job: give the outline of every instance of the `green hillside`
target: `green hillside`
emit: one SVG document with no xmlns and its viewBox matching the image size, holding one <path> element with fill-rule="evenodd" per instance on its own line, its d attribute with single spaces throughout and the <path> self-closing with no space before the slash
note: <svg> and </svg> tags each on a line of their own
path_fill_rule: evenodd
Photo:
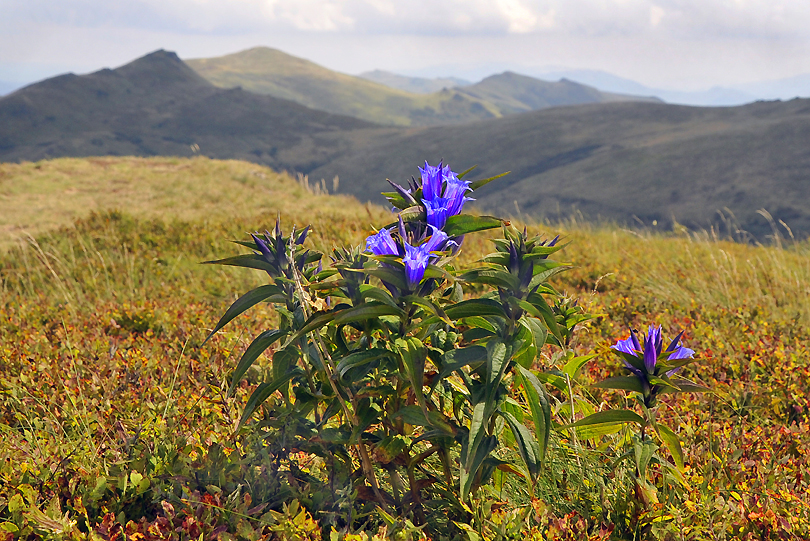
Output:
<svg viewBox="0 0 810 541">
<path fill-rule="evenodd" d="M 476 84 L 463 87 L 459 91 L 473 98 L 483 100 L 496 106 L 502 115 L 505 115 L 561 106 L 622 101 L 647 102 L 662 102 L 656 98 L 606 93 L 594 88 L 565 79 L 555 82 L 549 82 L 511 72 L 507 72 L 488 77 Z"/>
<path fill-rule="evenodd" d="M 226 88 L 240 87 L 249 91 L 291 100 L 311 108 L 352 116 L 381 124 L 409 126 L 456 124 L 555 106 L 625 100 L 648 101 L 653 99 L 603 93 L 597 89 L 569 81 L 548 82 L 510 73 L 492 76 L 475 85 L 456 88 L 451 84 L 439 86 L 441 90 L 428 94 L 409 92 L 374 82 L 362 76 L 357 77 L 336 72 L 277 50 L 264 47 L 257 47 L 246 51 L 215 58 L 187 60 L 187 64 L 215 85 Z M 402 79 L 387 77 L 377 74 L 377 80 L 403 85 Z"/>
<path fill-rule="evenodd" d="M 361 78 L 332 71 L 307 60 L 295 57 L 274 49 L 258 47 L 246 51 L 215 58 L 186 60 L 187 64 L 203 77 L 220 87 L 227 88 L 239 87 L 252 92 L 288 99 L 312 108 L 355 117 L 382 124 L 401 125 L 417 125 L 459 123 L 498 116 L 498 112 L 481 100 L 463 95 L 453 90 L 426 95 L 421 95 L 398 90 Z"/>
<path fill-rule="evenodd" d="M 405 76 L 383 70 L 377 69 L 371 71 L 365 72 L 358 75 L 360 77 L 393 88 L 409 92 L 427 94 L 440 91 L 444 88 L 450 88 L 467 86 L 473 83 L 469 81 L 454 77 L 443 77 L 433 78 L 413 77 Z"/>
<path fill-rule="evenodd" d="M 436 164 L 442 158 L 459 171 L 480 163 L 474 177 L 485 177 L 511 170 L 504 179 L 477 192 L 477 205 L 492 212 L 565 219 L 578 211 L 591 220 L 600 218 L 626 224 L 639 223 L 667 228 L 675 222 L 699 229 L 740 228 L 763 240 L 772 232 L 771 224 L 757 212 L 763 208 L 802 237 L 810 233 L 810 210 L 807 193 L 810 180 L 810 99 L 786 102 L 765 102 L 730 108 L 702 108 L 649 103 L 612 103 L 553 108 L 467 125 L 463 131 L 447 127 L 425 128 L 382 136 L 308 173 L 314 178 L 341 176 L 341 190 L 365 199 L 381 177 L 403 182 L 418 172 L 414 164 L 427 159 Z"/>
</svg>

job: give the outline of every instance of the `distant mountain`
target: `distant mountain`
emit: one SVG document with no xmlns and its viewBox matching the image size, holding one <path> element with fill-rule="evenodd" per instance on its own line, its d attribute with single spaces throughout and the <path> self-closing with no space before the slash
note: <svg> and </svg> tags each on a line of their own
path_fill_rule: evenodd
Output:
<svg viewBox="0 0 810 541">
<path fill-rule="evenodd" d="M 197 145 L 203 154 L 219 158 L 238 158 L 261 162 L 282 169 L 300 170 L 313 167 L 342 149 L 331 137 L 337 132 L 354 130 L 373 126 L 365 121 L 309 109 L 294 102 L 249 93 L 238 89 L 226 90 L 215 87 L 182 62 L 174 53 L 158 51 L 115 70 L 106 69 L 87 75 L 66 74 L 31 85 L 0 100 L 0 161 L 34 160 L 66 156 L 117 155 L 193 155 L 192 145 Z"/>
<path fill-rule="evenodd" d="M 409 77 L 378 69 L 359 74 L 359 77 L 393 88 L 413 93 L 422 94 L 428 94 L 440 91 L 446 88 L 451 88 L 467 86 L 473 83 L 464 79 L 453 77 L 432 78 L 414 77 Z"/>
<path fill-rule="evenodd" d="M 352 116 L 381 124 L 405 126 L 417 126 L 465 123 L 549 106 L 554 103 L 565 105 L 606 101 L 614 101 L 619 98 L 571 82 L 557 85 L 510 74 L 495 76 L 476 85 L 459 88 L 447 88 L 431 94 L 418 94 L 392 88 L 362 78 L 335 72 L 308 61 L 264 46 L 217 58 L 187 60 L 188 64 L 206 79 L 218 86 L 227 88 L 240 87 L 250 91 L 292 100 L 312 108 Z M 555 90 L 543 89 L 550 84 Z M 566 92 L 572 93 L 569 97 L 562 96 Z M 627 97 L 623 99 L 648 99 Z"/>
<path fill-rule="evenodd" d="M 623 95 L 608 93 L 565 79 L 555 82 L 545 81 L 511 72 L 507 72 L 488 77 L 476 84 L 458 89 L 463 94 L 494 104 L 503 115 L 511 114 L 543 109 L 551 107 L 620 101 L 650 101 L 659 102 L 658 98 Z"/>
<path fill-rule="evenodd" d="M 719 222 L 718 210 L 729 208 L 742 228 L 764 239 L 771 227 L 756 211 L 764 207 L 803 236 L 810 232 L 810 99 L 786 102 L 761 102 L 739 107 L 701 108 L 655 103 L 605 103 L 547 109 L 466 125 L 464 130 L 447 127 L 426 128 L 377 136 L 369 143 L 309 172 L 312 178 L 341 176 L 340 188 L 365 200 L 377 188 L 382 177 L 405 183 L 425 159 L 435 163 L 442 159 L 458 171 L 480 163 L 472 178 L 481 178 L 507 171 L 512 173 L 476 192 L 478 208 L 511 214 L 565 218 L 580 210 L 588 220 L 600 217 L 621 223 L 672 225 L 673 220 L 691 227 L 706 228 Z"/>
<path fill-rule="evenodd" d="M 787 78 L 727 86 L 716 86 L 709 89 L 697 91 L 679 91 L 657 88 L 651 88 L 634 81 L 616 76 L 606 72 L 597 70 L 559 70 L 537 73 L 542 78 L 567 78 L 609 92 L 642 95 L 652 95 L 660 98 L 669 103 L 704 106 L 732 106 L 745 104 L 760 100 L 791 99 L 797 97 L 810 97 L 810 73 Z"/>
<path fill-rule="evenodd" d="M 292 100 L 308 107 L 391 125 L 415 125 L 459 123 L 473 120 L 496 117 L 498 113 L 488 105 L 451 90 L 427 95 L 415 94 L 391 88 L 362 78 L 335 72 L 304 59 L 298 58 L 271 48 L 257 47 L 242 52 L 215 58 L 187 60 L 187 64 L 212 83 L 223 88 L 239 87 L 252 92 Z"/>
</svg>

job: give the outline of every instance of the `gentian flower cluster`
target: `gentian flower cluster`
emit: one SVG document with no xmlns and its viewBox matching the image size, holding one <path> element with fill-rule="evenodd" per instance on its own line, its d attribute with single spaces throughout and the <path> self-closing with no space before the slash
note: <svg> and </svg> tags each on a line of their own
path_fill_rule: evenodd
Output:
<svg viewBox="0 0 810 541">
<path fill-rule="evenodd" d="M 392 255 L 401 258 L 404 267 L 407 286 L 410 291 L 415 291 L 423 279 L 428 265 L 435 263 L 440 257 L 440 253 L 448 249 L 457 249 L 462 238 L 450 239 L 443 229 L 449 217 L 459 214 L 466 202 L 472 200 L 465 194 L 472 190 L 468 181 L 461 180 L 447 165 L 432 166 L 425 162 L 425 168 L 419 167 L 420 175 L 420 182 L 414 181 L 408 189 L 391 183 L 400 195 L 412 205 L 417 206 L 417 192 L 421 189 L 421 200 L 424 210 L 425 222 L 403 222 L 401 215 L 398 227 L 386 228 L 367 238 L 366 251 L 378 256 Z"/>
<path fill-rule="evenodd" d="M 641 385 L 641 390 L 646 407 L 653 407 L 658 395 L 668 388 L 679 390 L 676 386 L 670 382 L 669 378 L 681 369 L 684 363 L 677 362 L 693 357 L 694 351 L 678 344 L 684 332 L 678 334 L 665 350 L 663 347 L 663 339 L 660 326 L 650 326 L 646 334 L 640 342 L 637 330 L 631 330 L 629 338 L 619 341 L 611 347 L 618 352 L 622 358 L 625 366 L 637 379 Z"/>
<path fill-rule="evenodd" d="M 394 255 L 402 258 L 405 269 L 407 283 L 409 290 L 415 290 L 423 278 L 428 265 L 433 263 L 441 256 L 436 252 L 441 252 L 456 243 L 448 239 L 447 234 L 433 226 L 429 224 L 431 234 L 423 243 L 416 245 L 409 243 L 404 234 L 400 235 L 399 242 L 392 237 L 390 229 L 381 229 L 378 233 L 367 238 L 366 250 L 375 255 Z M 400 220 L 400 229 L 404 231 L 404 225 Z"/>
<path fill-rule="evenodd" d="M 438 166 L 431 166 L 425 161 L 425 168 L 419 168 L 421 174 L 422 202 L 425 208 L 428 224 L 440 229 L 444 227 L 449 217 L 460 213 L 465 203 L 474 199 L 466 197 L 466 192 L 472 191 L 469 182 L 459 179 L 455 173 L 449 167 L 440 163 Z"/>
</svg>

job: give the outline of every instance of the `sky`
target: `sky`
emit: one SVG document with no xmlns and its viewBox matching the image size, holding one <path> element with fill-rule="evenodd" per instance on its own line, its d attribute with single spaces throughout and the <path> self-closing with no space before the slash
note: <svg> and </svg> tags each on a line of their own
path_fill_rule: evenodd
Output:
<svg viewBox="0 0 810 541">
<path fill-rule="evenodd" d="M 378 68 L 409 75 L 434 76 L 458 76 L 472 80 L 509 69 L 529 74 L 568 69 L 601 70 L 657 88 L 692 90 L 789 77 L 810 72 L 810 0 L 0 0 L 0 81 L 26 83 L 67 72 L 84 73 L 120 65 L 158 49 L 174 50 L 182 59 L 219 56 L 258 46 L 270 46 L 307 59 L 334 70 L 355 74 Z"/>
</svg>

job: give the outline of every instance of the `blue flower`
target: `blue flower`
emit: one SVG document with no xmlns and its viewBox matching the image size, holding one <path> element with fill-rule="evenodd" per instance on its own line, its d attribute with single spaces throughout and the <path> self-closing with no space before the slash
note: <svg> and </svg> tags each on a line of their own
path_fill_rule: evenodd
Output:
<svg viewBox="0 0 810 541">
<path fill-rule="evenodd" d="M 425 206 L 427 217 L 427 223 L 432 226 L 440 229 L 443 228 L 446 223 L 449 216 L 454 215 L 450 212 L 451 202 L 449 198 L 437 197 L 433 199 L 424 199 L 422 200 Z"/>
<path fill-rule="evenodd" d="M 443 166 L 441 162 L 438 166 L 430 166 L 425 160 L 425 168 L 419 167 L 422 183 L 422 194 L 425 199 L 432 200 L 437 197 L 441 196 L 444 177 L 448 174 L 453 174 L 450 170 L 449 166 Z"/>
<path fill-rule="evenodd" d="M 376 234 L 368 237 L 366 243 L 366 251 L 369 251 L 375 255 L 401 255 L 399 248 L 390 233 L 389 229 L 382 229 Z"/>
<path fill-rule="evenodd" d="M 408 287 L 410 290 L 414 290 L 422 280 L 426 269 L 429 263 L 430 253 L 426 248 L 426 243 L 417 247 L 412 246 L 406 243 L 405 246 L 405 254 L 402 260 L 405 266 L 405 270 Z"/>
<path fill-rule="evenodd" d="M 443 228 L 448 218 L 460 213 L 465 202 L 473 199 L 466 196 L 466 192 L 472 191 L 469 182 L 458 179 L 457 175 L 446 165 L 431 166 L 425 161 L 425 168 L 419 168 L 421 174 L 423 203 L 426 211 L 428 224 L 439 228 Z"/>
<path fill-rule="evenodd" d="M 444 192 L 444 197 L 450 201 L 448 212 L 450 216 L 456 215 L 460 213 L 465 202 L 475 200 L 465 196 L 465 192 L 473 190 L 469 187 L 469 182 L 457 179 L 454 174 L 453 178 L 448 180 Z"/>
<path fill-rule="evenodd" d="M 449 240 L 447 235 L 439 229 L 431 225 L 432 235 L 428 238 L 426 242 L 418 246 L 412 246 L 406 242 L 404 243 L 405 253 L 402 260 L 405 268 L 407 282 L 409 290 L 415 290 L 421 282 L 428 265 L 436 261 L 440 257 L 433 252 L 442 251 L 456 242 Z"/>
<path fill-rule="evenodd" d="M 650 326 L 646 335 L 639 341 L 638 331 L 632 330 L 629 337 L 619 341 L 611 347 L 620 353 L 625 367 L 640 381 L 643 391 L 645 404 L 650 408 L 654 405 L 658 394 L 665 391 L 665 387 L 670 386 L 661 378 L 668 378 L 680 370 L 680 365 L 660 373 L 661 369 L 659 364 L 660 360 L 674 361 L 691 358 L 694 353 L 691 349 L 678 345 L 683 333 L 679 333 L 666 349 L 663 349 L 663 340 L 660 327 Z"/>
<path fill-rule="evenodd" d="M 625 366 L 635 374 L 639 376 L 644 375 L 656 375 L 657 360 L 664 354 L 668 360 L 676 360 L 690 358 L 695 353 L 691 349 L 678 345 L 683 333 L 679 333 L 666 349 L 662 351 L 663 341 L 661 333 L 661 327 L 650 326 L 646 335 L 643 339 L 643 347 L 638 338 L 638 331 L 632 330 L 629 337 L 623 340 L 619 340 L 612 348 L 643 361 L 644 372 L 623 358 Z M 665 372 L 667 376 L 674 374 L 679 368 Z"/>
</svg>

